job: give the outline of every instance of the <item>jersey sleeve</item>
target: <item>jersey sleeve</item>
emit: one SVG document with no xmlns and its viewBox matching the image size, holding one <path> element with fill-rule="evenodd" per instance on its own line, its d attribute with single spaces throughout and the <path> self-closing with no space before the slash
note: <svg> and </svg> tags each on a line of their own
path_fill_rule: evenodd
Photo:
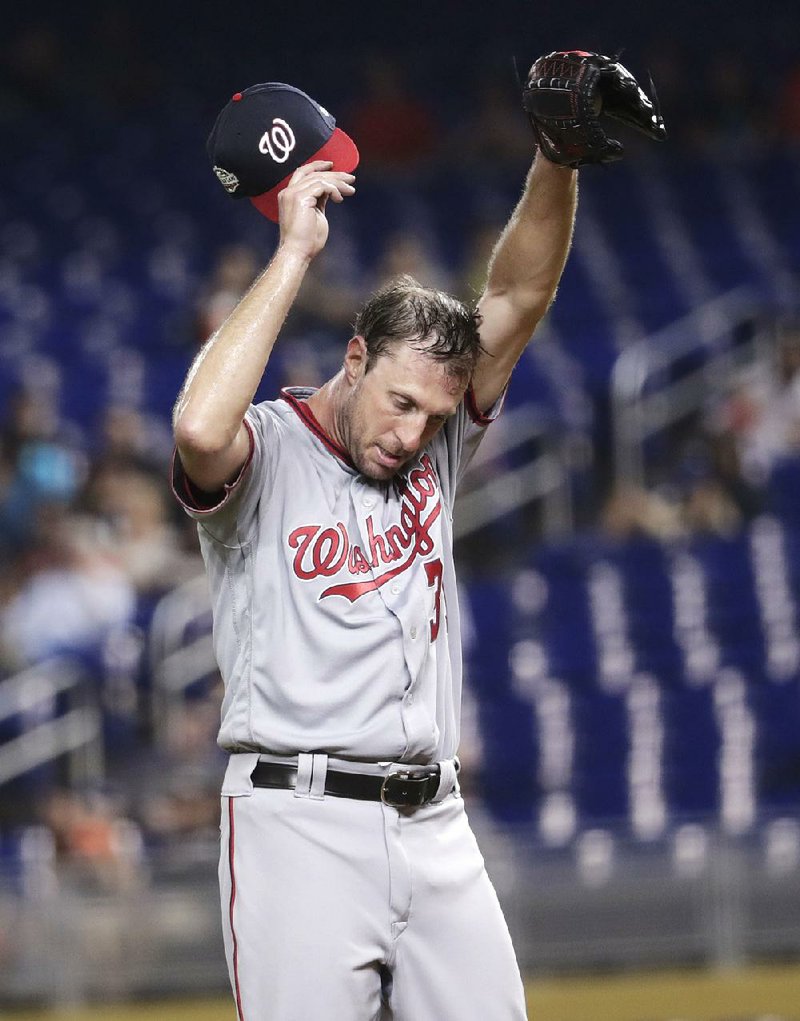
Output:
<svg viewBox="0 0 800 1021">
<path fill-rule="evenodd" d="M 255 519 L 259 502 L 272 479 L 280 441 L 280 430 L 274 416 L 262 405 L 249 407 L 243 422 L 248 430 L 250 444 L 248 457 L 235 478 L 216 493 L 208 493 L 197 488 L 186 475 L 178 451 L 174 451 L 171 472 L 171 483 L 174 496 L 189 516 L 198 521 L 211 536 L 221 542 L 237 545 L 246 540 Z"/>
<path fill-rule="evenodd" d="M 499 415 L 505 399 L 505 390 L 489 410 L 481 413 L 476 404 L 473 392 L 470 385 L 455 415 L 450 418 L 431 443 L 431 451 L 437 468 L 445 499 L 452 510 L 456 489 L 466 469 L 484 437 L 486 429 Z"/>
</svg>

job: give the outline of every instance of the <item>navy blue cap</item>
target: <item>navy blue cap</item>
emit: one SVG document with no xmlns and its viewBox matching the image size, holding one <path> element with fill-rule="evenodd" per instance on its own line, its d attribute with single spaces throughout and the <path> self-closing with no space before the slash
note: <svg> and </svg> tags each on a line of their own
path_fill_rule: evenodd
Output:
<svg viewBox="0 0 800 1021">
<path fill-rule="evenodd" d="M 226 191 L 235 198 L 248 197 L 259 211 L 273 221 L 278 221 L 278 195 L 298 167 L 312 160 L 330 160 L 337 171 L 351 172 L 359 163 L 359 152 L 353 140 L 338 127 L 333 116 L 304 92 L 287 84 L 271 82 L 252 86 L 241 93 L 236 93 L 219 114 L 207 142 L 207 148 L 214 171 Z"/>
</svg>

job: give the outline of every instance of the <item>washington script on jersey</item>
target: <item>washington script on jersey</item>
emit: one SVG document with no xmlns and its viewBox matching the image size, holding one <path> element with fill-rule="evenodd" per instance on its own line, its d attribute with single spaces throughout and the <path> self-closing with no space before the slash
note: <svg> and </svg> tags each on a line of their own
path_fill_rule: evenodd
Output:
<svg viewBox="0 0 800 1021">
<path fill-rule="evenodd" d="M 408 569 L 418 557 L 430 554 L 436 546 L 430 532 L 441 511 L 441 502 L 435 470 L 427 453 L 420 460 L 420 467 L 410 472 L 403 487 L 398 524 L 391 525 L 383 534 L 376 534 L 372 517 L 367 518 L 368 551 L 350 540 L 345 524 L 340 521 L 333 527 L 324 528 L 319 524 L 304 525 L 293 530 L 288 537 L 288 545 L 295 550 L 293 569 L 296 576 L 302 580 L 334 576 L 343 570 L 352 575 L 367 574 L 382 565 L 397 564 L 384 573 L 366 581 L 350 582 L 333 585 L 322 592 L 319 598 L 340 595 L 353 602 L 365 594 L 378 589 Z"/>
</svg>

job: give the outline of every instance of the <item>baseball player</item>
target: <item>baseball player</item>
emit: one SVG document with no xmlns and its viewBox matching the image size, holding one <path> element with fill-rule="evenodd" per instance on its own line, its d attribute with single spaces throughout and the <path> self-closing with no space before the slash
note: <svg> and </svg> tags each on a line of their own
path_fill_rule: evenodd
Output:
<svg viewBox="0 0 800 1021">
<path fill-rule="evenodd" d="M 196 518 L 213 599 L 215 648 L 225 687 L 219 743 L 231 753 L 222 791 L 220 878 L 226 954 L 239 1021 L 366 1021 L 386 1016 L 401 1021 L 507 1021 L 526 1017 L 523 987 L 506 925 L 459 797 L 457 759 L 461 678 L 459 619 L 452 550 L 452 514 L 457 483 L 482 436 L 499 412 L 510 373 L 554 295 L 568 253 L 576 205 L 576 172 L 539 153 L 491 259 L 486 286 L 476 310 L 405 277 L 380 290 L 359 312 L 338 373 L 317 390 L 296 388 L 254 407 L 251 401 L 308 267 L 328 239 L 327 206 L 354 196 L 357 150 L 327 112 L 294 88 L 274 83 L 236 94 L 220 116 L 209 143 L 215 171 L 226 189 L 249 198 L 281 227 L 278 248 L 263 274 L 196 358 L 176 405 L 173 485 L 187 512 Z"/>
</svg>

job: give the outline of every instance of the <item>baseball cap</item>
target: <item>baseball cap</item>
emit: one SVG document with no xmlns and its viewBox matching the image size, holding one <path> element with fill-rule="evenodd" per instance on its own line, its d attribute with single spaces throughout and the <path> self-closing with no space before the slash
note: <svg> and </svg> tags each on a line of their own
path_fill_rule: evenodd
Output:
<svg viewBox="0 0 800 1021">
<path fill-rule="evenodd" d="M 312 160 L 331 160 L 336 171 L 351 172 L 359 163 L 359 152 L 353 140 L 338 127 L 332 115 L 304 92 L 287 84 L 271 82 L 255 85 L 235 94 L 219 114 L 207 142 L 207 149 L 215 173 L 227 192 L 235 198 L 248 197 L 255 207 L 270 220 L 278 221 L 278 195 L 298 167 Z"/>
</svg>

